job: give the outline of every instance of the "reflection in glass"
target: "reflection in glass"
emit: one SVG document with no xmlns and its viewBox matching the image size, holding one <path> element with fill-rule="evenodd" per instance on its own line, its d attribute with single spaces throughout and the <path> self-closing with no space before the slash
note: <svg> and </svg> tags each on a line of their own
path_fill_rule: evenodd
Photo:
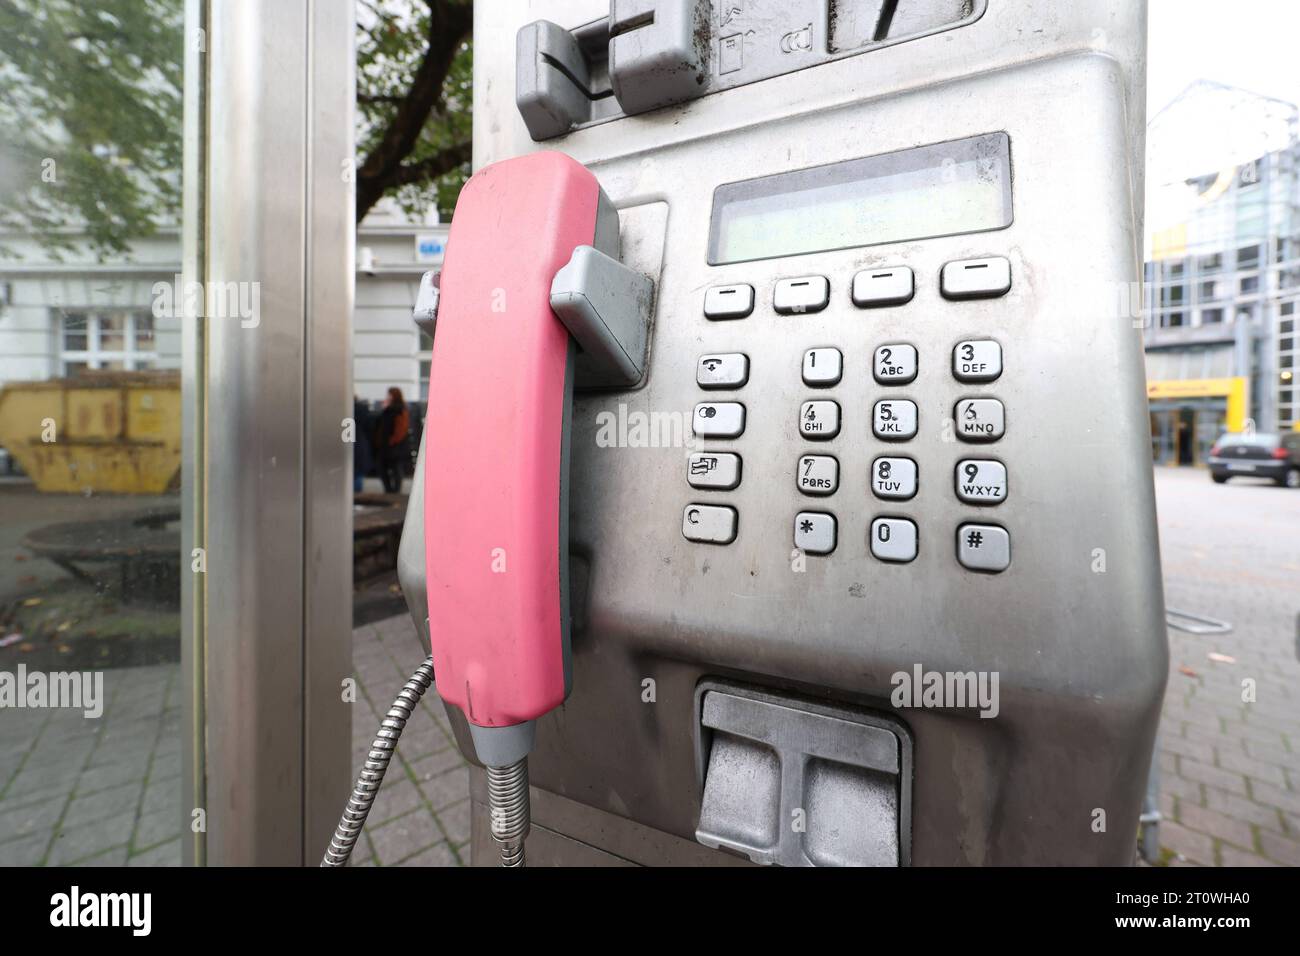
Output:
<svg viewBox="0 0 1300 956">
<path fill-rule="evenodd" d="M 62 687 L 79 689 L 80 700 L 48 695 L 42 705 L 0 711 L 0 865 L 176 865 L 181 859 L 179 613 L 180 342 L 177 320 L 154 320 L 152 287 L 180 271 L 181 66 L 183 37 L 182 0 L 83 3 L 72 0 L 6 0 L 0 4 L 0 282 L 9 292 L 0 308 L 0 672 L 62 676 Z"/>
</svg>

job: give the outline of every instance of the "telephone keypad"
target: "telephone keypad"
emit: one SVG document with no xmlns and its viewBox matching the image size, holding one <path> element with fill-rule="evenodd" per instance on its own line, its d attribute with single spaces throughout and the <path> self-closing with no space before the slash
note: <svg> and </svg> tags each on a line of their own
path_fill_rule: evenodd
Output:
<svg viewBox="0 0 1300 956">
<path fill-rule="evenodd" d="M 827 513 L 801 511 L 795 516 L 794 531 L 794 546 L 807 553 L 820 555 L 832 552 L 836 545 L 837 524 L 834 516 Z"/>
<path fill-rule="evenodd" d="M 743 433 L 745 426 L 745 405 L 735 402 L 721 402 L 717 403 L 700 403 L 695 406 L 693 418 L 693 432 L 698 437 L 721 438 L 735 438 Z"/>
<path fill-rule="evenodd" d="M 995 297 L 1005 294 L 1011 285 L 1010 262 L 1003 256 L 947 262 L 940 275 L 940 293 L 949 300 Z M 1010 566 L 1010 533 L 1001 525 L 967 522 L 957 527 L 956 562 L 973 572 L 998 573 Z M 1008 494 L 1008 468 L 993 458 L 964 458 L 955 463 L 953 493 L 964 504 L 987 507 L 1002 504 Z M 915 280 L 911 268 L 900 266 L 859 272 L 852 280 L 851 301 L 860 308 L 904 304 L 914 298 Z M 960 398 L 952 408 L 957 434 L 963 442 L 988 443 L 1004 437 L 1006 411 L 1000 399 L 978 395 Z M 875 516 L 868 526 L 868 548 L 873 559 L 904 564 L 917 558 L 920 533 L 916 521 L 902 516 Z M 950 353 L 953 381 L 975 385 L 998 381 L 1003 371 L 1002 346 L 994 339 L 977 337 L 958 341 Z M 880 455 L 872 459 L 867 484 L 875 499 L 902 502 L 917 496 L 919 467 L 913 457 Z M 785 315 L 819 312 L 829 305 L 830 281 L 822 275 L 777 280 L 772 293 L 772 311 Z M 683 514 L 683 534 L 688 540 L 726 545 L 736 540 L 738 515 L 732 506 L 688 504 Z M 741 456 L 731 452 L 703 451 L 689 455 L 687 481 L 692 488 L 727 492 L 740 486 Z M 919 353 L 914 344 L 895 341 L 873 346 L 871 376 L 876 386 L 904 386 L 917 381 Z M 918 403 L 909 399 L 881 397 L 873 402 L 871 434 L 880 441 L 905 442 L 918 435 Z M 701 355 L 697 369 L 697 384 L 704 389 L 738 389 L 748 384 L 749 358 L 742 352 Z M 707 438 L 737 438 L 745 430 L 745 406 L 738 402 L 698 403 L 693 416 L 694 435 Z M 796 467 L 796 486 L 802 495 L 825 498 L 838 492 L 840 460 L 831 454 L 800 455 Z M 828 555 L 836 549 L 838 525 L 834 514 L 799 510 L 794 523 L 794 546 L 809 554 Z M 804 387 L 829 389 L 844 380 L 844 355 L 839 347 L 821 346 L 803 352 L 800 377 Z M 828 398 L 804 400 L 799 411 L 799 434 L 810 441 L 830 441 L 841 432 L 840 402 Z M 705 296 L 705 314 L 709 319 L 741 318 L 754 312 L 754 286 L 744 283 L 709 288 Z"/>
<path fill-rule="evenodd" d="M 829 400 L 814 400 L 804 402 L 801 407 L 799 417 L 799 430 L 804 437 L 811 440 L 828 440 L 836 436 L 840 429 L 840 407 L 837 402 Z"/>
<path fill-rule="evenodd" d="M 731 490 L 739 485 L 741 474 L 741 457 L 733 453 L 702 452 L 691 454 L 688 459 L 688 482 L 692 487 L 704 489 Z"/>
<path fill-rule="evenodd" d="M 797 484 L 800 491 L 806 495 L 823 496 L 832 494 L 837 490 L 839 481 L 839 467 L 838 460 L 831 456 L 813 455 L 805 455 L 799 459 L 797 469 Z"/>
<path fill-rule="evenodd" d="M 877 438 L 890 441 L 902 441 L 910 439 L 916 435 L 918 415 L 916 403 L 909 400 L 882 400 L 875 403 L 873 411 L 873 432 Z"/>
</svg>

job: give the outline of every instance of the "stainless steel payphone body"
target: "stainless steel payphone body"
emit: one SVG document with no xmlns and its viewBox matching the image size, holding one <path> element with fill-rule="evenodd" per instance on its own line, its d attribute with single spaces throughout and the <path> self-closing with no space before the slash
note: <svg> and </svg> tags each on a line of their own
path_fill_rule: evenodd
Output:
<svg viewBox="0 0 1300 956">
<path fill-rule="evenodd" d="M 542 149 L 562 150 L 590 168 L 621 215 L 621 261 L 655 281 L 647 372 L 635 389 L 578 391 L 572 414 L 570 484 L 572 696 L 536 726 L 531 863 L 669 863 L 1128 864 L 1168 670 L 1139 323 L 1146 6 L 1130 0 L 1036 3 L 1029 0 L 827 0 L 676 3 L 539 0 L 481 6 L 475 23 L 474 166 Z M 494 863 L 482 770 L 472 773 L 474 861 Z M 950 698 L 962 675 L 989 681 L 992 707 Z M 425 623 L 420 567 L 404 559 L 403 579 L 417 622 Z M 475 754 L 462 717 L 451 711 L 462 750 Z M 934 699 L 921 693 L 931 674 L 941 683 Z"/>
</svg>

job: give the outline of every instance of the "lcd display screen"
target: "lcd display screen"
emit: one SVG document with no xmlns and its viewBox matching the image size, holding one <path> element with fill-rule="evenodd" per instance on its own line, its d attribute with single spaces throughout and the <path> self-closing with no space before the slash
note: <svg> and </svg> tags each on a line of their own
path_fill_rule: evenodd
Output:
<svg viewBox="0 0 1300 956">
<path fill-rule="evenodd" d="M 1005 228 L 1012 222 L 1011 176 L 1009 136 L 999 132 L 722 185 L 714 191 L 708 262 L 713 265 Z"/>
</svg>

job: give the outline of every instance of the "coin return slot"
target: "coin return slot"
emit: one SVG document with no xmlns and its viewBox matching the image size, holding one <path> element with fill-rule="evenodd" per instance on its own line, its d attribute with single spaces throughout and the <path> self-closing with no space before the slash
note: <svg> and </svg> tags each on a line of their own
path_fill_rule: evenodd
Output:
<svg viewBox="0 0 1300 956">
<path fill-rule="evenodd" d="M 703 796 L 696 839 L 706 846 L 740 851 L 756 863 L 785 865 L 896 866 L 910 863 L 911 736 L 904 726 L 889 716 L 787 698 L 752 689 L 705 680 L 696 691 L 698 770 L 702 778 Z M 797 816 L 804 826 L 790 826 Z"/>
</svg>

